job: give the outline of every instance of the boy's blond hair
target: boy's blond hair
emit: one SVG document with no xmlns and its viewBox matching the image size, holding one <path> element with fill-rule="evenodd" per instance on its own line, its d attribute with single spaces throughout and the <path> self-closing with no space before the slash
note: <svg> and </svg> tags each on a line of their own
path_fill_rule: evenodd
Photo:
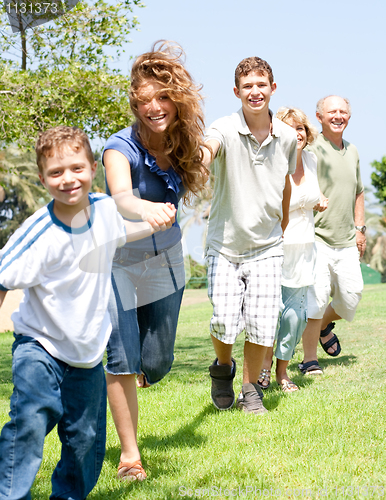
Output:
<svg viewBox="0 0 386 500">
<path fill-rule="evenodd" d="M 258 57 L 249 57 L 244 59 L 240 62 L 236 68 L 235 73 L 235 86 L 239 89 L 240 77 L 242 76 L 246 76 L 252 72 L 255 72 L 261 75 L 267 75 L 271 86 L 273 85 L 274 79 L 272 69 L 270 65 L 264 60 Z"/>
<path fill-rule="evenodd" d="M 95 160 L 87 134 L 82 130 L 76 127 L 62 126 L 57 126 L 39 134 L 35 147 L 37 164 L 41 174 L 43 172 L 44 162 L 45 158 L 53 157 L 56 153 L 63 154 L 64 150 L 68 148 L 75 152 L 79 152 L 83 148 L 87 158 L 92 166 Z"/>
</svg>

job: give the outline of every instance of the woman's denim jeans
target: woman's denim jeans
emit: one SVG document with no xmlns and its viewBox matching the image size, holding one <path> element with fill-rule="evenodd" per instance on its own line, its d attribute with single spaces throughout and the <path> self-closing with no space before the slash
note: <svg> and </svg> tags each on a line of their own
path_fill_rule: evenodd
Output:
<svg viewBox="0 0 386 500">
<path fill-rule="evenodd" d="M 158 382 L 170 371 L 174 357 L 173 353 L 178 319 L 185 282 L 185 278 L 182 248 L 179 244 L 169 249 L 155 254 L 119 249 L 114 260 L 112 277 L 113 291 L 110 297 L 109 308 L 112 325 L 112 332 L 107 349 L 108 361 L 106 367 L 106 372 L 116 375 L 143 373 L 150 384 Z"/>
<path fill-rule="evenodd" d="M 74 368 L 54 358 L 33 338 L 15 334 L 12 365 L 14 389 L 11 399 L 10 421 L 3 427 L 0 438 L 0 499 L 15 500 L 27 500 L 31 498 L 30 490 L 41 463 L 45 437 L 57 424 L 58 432 L 62 445 L 61 458 L 52 475 L 52 494 L 49 499 L 84 500 L 97 482 L 102 466 L 105 452 L 106 430 L 106 386 L 102 362 L 92 369 Z"/>
</svg>

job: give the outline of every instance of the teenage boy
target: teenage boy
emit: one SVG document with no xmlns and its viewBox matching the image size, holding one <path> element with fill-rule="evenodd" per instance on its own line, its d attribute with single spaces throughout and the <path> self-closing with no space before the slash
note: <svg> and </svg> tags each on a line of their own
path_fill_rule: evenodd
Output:
<svg viewBox="0 0 386 500">
<path fill-rule="evenodd" d="M 289 177 L 296 169 L 296 135 L 293 129 L 273 116 L 269 108 L 270 99 L 276 90 L 271 67 L 266 61 L 256 57 L 250 57 L 240 62 L 236 69 L 234 93 L 241 101 L 241 108 L 238 112 L 214 122 L 207 131 L 206 140 L 212 151 L 212 170 L 215 179 L 214 194 L 208 226 L 206 253 L 208 268 L 208 294 L 213 306 L 213 316 L 210 323 L 211 335 L 216 357 L 209 369 L 212 380 L 211 397 L 216 408 L 223 410 L 231 408 L 234 402 L 233 380 L 236 370 L 235 360 L 231 357 L 233 345 L 238 335 L 245 329 L 243 380 L 242 389 L 237 401 L 237 406 L 247 412 L 259 414 L 267 412 L 262 402 L 263 394 L 257 383 L 266 349 L 273 345 L 278 318 L 281 299 L 282 233 L 288 221 L 288 210 L 291 191 Z"/>
<path fill-rule="evenodd" d="M 127 239 L 136 239 L 141 232 L 145 236 L 153 231 L 147 223 L 126 223 L 118 213 L 114 200 L 106 195 L 88 194 L 97 168 L 86 133 L 78 129 L 60 126 L 47 131 L 40 136 L 36 145 L 37 161 L 40 179 L 54 199 L 30 217 L 14 234 L 0 253 L 0 306 L 8 289 L 23 288 L 25 293 L 19 308 L 12 316 L 15 328 L 12 365 L 14 389 L 11 399 L 10 421 L 3 427 L 0 438 L 0 499 L 31 499 L 30 490 L 41 463 L 45 436 L 57 425 L 62 447 L 61 458 L 52 476 L 52 499 L 84 500 L 95 485 L 100 473 L 105 452 L 106 416 L 106 389 L 102 358 L 111 330 L 110 318 L 107 309 L 111 283 L 110 279 L 112 259 L 116 248 L 124 245 Z M 133 237 L 131 228 L 134 224 L 137 232 Z"/>
</svg>

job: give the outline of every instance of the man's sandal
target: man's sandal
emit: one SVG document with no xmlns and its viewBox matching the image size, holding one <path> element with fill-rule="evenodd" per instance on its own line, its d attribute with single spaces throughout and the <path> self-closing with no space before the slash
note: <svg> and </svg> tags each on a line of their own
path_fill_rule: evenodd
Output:
<svg viewBox="0 0 386 500">
<path fill-rule="evenodd" d="M 118 468 L 118 472 L 117 477 L 122 480 L 127 481 L 136 481 L 134 480 L 143 481 L 147 476 L 142 466 L 141 459 L 131 463 L 127 462 L 120 462 Z"/>
<path fill-rule="evenodd" d="M 330 356 L 334 357 L 339 355 L 341 351 L 341 348 L 339 340 L 335 334 L 333 334 L 332 338 L 327 341 L 328 342 L 323 343 L 320 338 L 323 338 L 330 334 L 330 333 L 334 328 L 336 323 L 332 322 L 327 325 L 327 327 L 323 330 L 321 330 L 319 341 L 321 346 L 326 353 Z M 333 347 L 334 343 L 335 344 L 337 345 L 336 350 L 332 353 L 328 352 L 329 348 Z"/>
<path fill-rule="evenodd" d="M 295 392 L 299 390 L 299 388 L 295 383 L 291 381 L 286 380 L 281 384 L 279 384 L 279 386 L 283 392 L 283 393 L 287 393 L 286 394 Z"/>
<path fill-rule="evenodd" d="M 270 385 L 271 371 L 270 369 L 265 369 L 263 368 L 260 373 L 257 383 L 258 386 L 263 389 L 268 389 Z"/>
<path fill-rule="evenodd" d="M 319 375 L 323 374 L 323 370 L 322 369 L 319 365 L 317 360 L 313 360 L 305 363 L 303 362 L 298 365 L 299 370 L 301 371 L 303 375 Z"/>
</svg>

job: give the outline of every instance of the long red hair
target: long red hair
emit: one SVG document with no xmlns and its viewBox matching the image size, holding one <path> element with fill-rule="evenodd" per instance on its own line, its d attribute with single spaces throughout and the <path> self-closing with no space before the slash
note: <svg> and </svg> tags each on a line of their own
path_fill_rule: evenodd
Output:
<svg viewBox="0 0 386 500">
<path fill-rule="evenodd" d="M 184 199 L 184 204 L 189 204 L 193 195 L 197 195 L 204 188 L 209 171 L 203 164 L 204 132 L 204 118 L 202 106 L 201 86 L 197 86 L 183 64 L 184 53 L 181 47 L 174 43 L 161 40 L 155 43 L 150 51 L 138 57 L 132 66 L 131 77 L 130 102 L 131 108 L 136 120 L 137 133 L 143 146 L 151 152 L 149 144 L 150 140 L 150 132 L 148 128 L 141 120 L 138 114 L 138 104 L 141 100 L 141 87 L 151 80 L 163 85 L 163 92 L 166 92 L 177 108 L 177 118 L 168 128 L 164 136 L 163 152 L 170 162 L 175 171 L 180 175 L 184 186 L 187 190 Z"/>
</svg>

